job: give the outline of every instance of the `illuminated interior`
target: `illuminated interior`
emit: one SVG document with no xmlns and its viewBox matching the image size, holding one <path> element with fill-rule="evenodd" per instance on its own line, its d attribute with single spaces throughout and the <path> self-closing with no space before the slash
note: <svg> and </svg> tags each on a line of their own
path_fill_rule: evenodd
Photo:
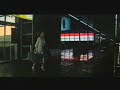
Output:
<svg viewBox="0 0 120 90">
<path fill-rule="evenodd" d="M 94 41 L 94 37 L 95 37 L 94 33 L 64 33 L 66 34 L 61 34 L 61 41 Z"/>
</svg>

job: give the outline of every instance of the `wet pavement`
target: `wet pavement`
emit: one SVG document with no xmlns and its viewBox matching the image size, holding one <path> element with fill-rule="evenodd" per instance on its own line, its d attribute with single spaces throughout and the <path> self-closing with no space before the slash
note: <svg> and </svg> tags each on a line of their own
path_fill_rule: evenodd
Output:
<svg viewBox="0 0 120 90">
<path fill-rule="evenodd" d="M 3 63 L 0 64 L 0 77 L 104 77 L 105 76 L 109 77 L 113 76 L 113 59 L 112 57 L 113 53 L 109 48 L 103 47 L 102 48 L 98 48 L 91 50 L 87 50 L 87 51 L 83 53 L 78 51 L 77 56 L 76 53 L 74 51 L 74 49 L 70 49 L 62 50 L 61 52 L 61 56 L 53 57 L 49 57 L 51 58 L 47 59 L 46 68 L 45 66 L 46 70 L 45 72 L 40 71 L 34 72 L 33 73 L 31 68 L 32 66 L 32 62 L 28 60 L 24 61 L 14 61 Z M 75 53 L 75 55 L 73 54 Z"/>
</svg>

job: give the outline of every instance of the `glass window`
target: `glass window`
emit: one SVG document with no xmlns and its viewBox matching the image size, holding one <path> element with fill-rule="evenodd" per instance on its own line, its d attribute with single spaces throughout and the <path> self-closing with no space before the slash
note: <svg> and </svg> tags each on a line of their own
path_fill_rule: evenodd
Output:
<svg viewBox="0 0 120 90">
<path fill-rule="evenodd" d="M 15 22 L 15 16 L 11 15 L 7 15 L 6 18 L 6 22 L 16 23 Z"/>
<path fill-rule="evenodd" d="M 74 41 L 74 38 L 70 38 L 70 41 Z"/>
<path fill-rule="evenodd" d="M 69 41 L 69 38 L 65 38 L 65 41 Z"/>
<path fill-rule="evenodd" d="M 65 41 L 65 39 L 63 38 L 61 38 L 61 41 Z"/>
<path fill-rule="evenodd" d="M 0 15 L 0 21 L 5 21 L 5 16 Z"/>
<path fill-rule="evenodd" d="M 89 33 L 88 36 L 88 41 L 94 41 L 94 33 Z"/>
<path fill-rule="evenodd" d="M 79 38 L 75 38 L 75 41 L 79 41 Z"/>
</svg>

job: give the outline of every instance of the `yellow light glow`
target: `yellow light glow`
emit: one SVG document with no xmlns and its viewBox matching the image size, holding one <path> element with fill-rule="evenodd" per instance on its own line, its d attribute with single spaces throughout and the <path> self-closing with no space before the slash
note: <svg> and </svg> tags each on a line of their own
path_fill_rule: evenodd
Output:
<svg viewBox="0 0 120 90">
<path fill-rule="evenodd" d="M 15 15 L 15 16 L 23 19 L 32 20 L 33 16 L 34 15 Z"/>
</svg>

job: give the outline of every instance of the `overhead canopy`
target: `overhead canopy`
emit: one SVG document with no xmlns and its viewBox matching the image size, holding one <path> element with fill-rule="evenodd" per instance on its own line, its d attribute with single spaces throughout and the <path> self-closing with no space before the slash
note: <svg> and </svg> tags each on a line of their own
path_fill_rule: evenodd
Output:
<svg viewBox="0 0 120 90">
<path fill-rule="evenodd" d="M 29 15 L 24 15 L 18 14 L 20 15 L 15 15 L 15 16 L 20 18 L 29 20 L 33 20 L 33 15 L 27 14 Z"/>
</svg>

